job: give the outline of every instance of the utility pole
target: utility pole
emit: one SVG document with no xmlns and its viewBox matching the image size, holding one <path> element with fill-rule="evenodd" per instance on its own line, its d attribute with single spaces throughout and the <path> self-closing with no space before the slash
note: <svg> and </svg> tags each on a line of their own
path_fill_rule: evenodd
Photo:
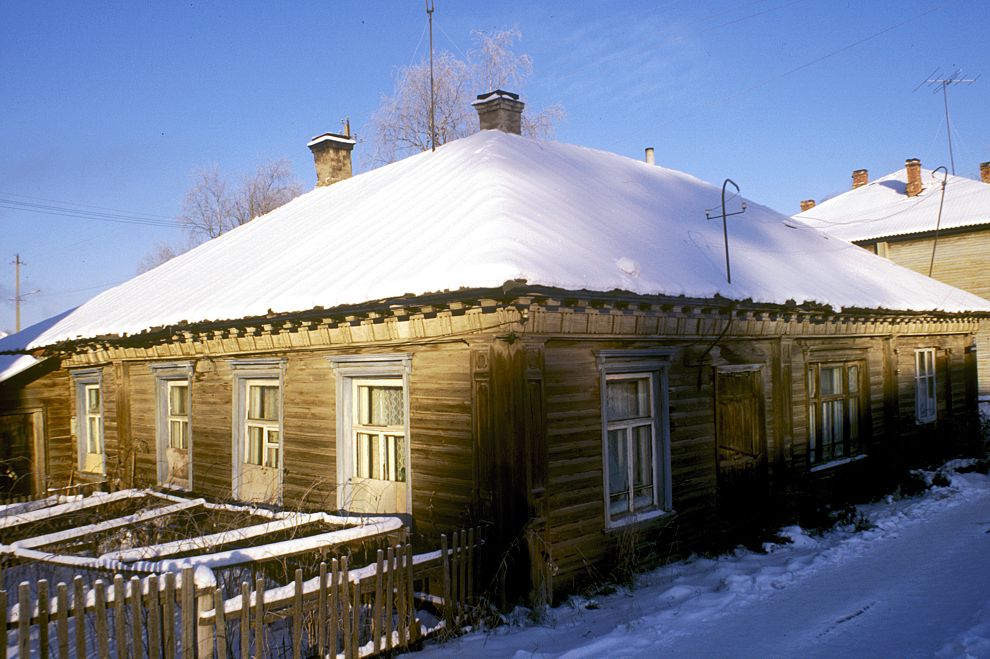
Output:
<svg viewBox="0 0 990 659">
<path fill-rule="evenodd" d="M 426 4 L 426 12 L 428 16 L 429 28 L 430 73 L 430 133 L 431 151 L 435 151 L 436 141 L 435 118 L 434 78 L 433 47 L 432 17 L 435 7 L 434 0 L 425 0 Z"/>
<path fill-rule="evenodd" d="M 21 329 L 21 324 L 20 305 L 21 301 L 20 288 L 20 265 L 27 265 L 19 259 L 19 253 L 15 255 L 15 260 L 13 263 L 15 266 L 15 313 L 16 319 L 15 328 L 15 332 L 19 332 Z"/>
<path fill-rule="evenodd" d="M 955 175 L 954 160 L 949 109 L 947 97 L 947 90 L 950 85 L 957 84 L 970 84 L 975 83 L 979 76 L 971 79 L 965 78 L 958 69 L 946 76 L 941 76 L 937 68 L 931 75 L 916 88 L 916 90 L 922 86 L 927 85 L 933 88 L 933 93 L 937 93 L 940 87 L 943 94 L 944 107 L 951 171 L 952 175 Z"/>
</svg>

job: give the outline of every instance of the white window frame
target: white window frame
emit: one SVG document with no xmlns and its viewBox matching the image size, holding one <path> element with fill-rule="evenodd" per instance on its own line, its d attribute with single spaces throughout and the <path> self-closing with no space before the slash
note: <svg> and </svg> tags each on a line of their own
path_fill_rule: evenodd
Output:
<svg viewBox="0 0 990 659">
<path fill-rule="evenodd" d="M 937 354 L 935 348 L 915 349 L 915 417 L 918 424 L 930 423 L 936 421 L 938 415 L 937 392 Z"/>
<path fill-rule="evenodd" d="M 77 439 L 77 463 L 79 472 L 106 475 L 106 448 L 104 414 L 105 409 L 102 382 L 102 368 L 74 371 L 72 375 L 76 396 L 76 416 L 75 423 Z M 88 411 L 88 393 L 91 389 L 99 393 L 99 411 L 94 414 Z M 93 439 L 90 435 L 90 419 L 95 419 L 98 435 L 95 441 L 98 445 L 96 451 L 89 451 Z M 99 468 L 95 470 L 86 466 L 99 462 Z"/>
<path fill-rule="evenodd" d="M 281 385 L 277 378 L 260 378 L 258 379 L 245 379 L 243 383 L 245 399 L 244 410 L 243 455 L 245 463 L 272 468 L 279 468 L 283 451 L 281 423 L 282 394 Z M 273 388 L 277 390 L 278 402 L 278 413 L 276 419 L 253 419 L 249 416 L 251 391 L 255 387 L 269 389 Z M 247 457 L 250 453 L 250 431 L 253 427 L 262 430 L 262 442 L 260 447 L 259 462 L 248 462 Z M 273 461 L 268 461 L 269 451 L 276 451 L 277 458 Z M 272 432 L 277 433 L 278 439 L 274 441 L 269 440 Z"/>
<path fill-rule="evenodd" d="M 670 350 L 663 349 L 643 350 L 604 350 L 598 352 L 600 379 L 600 399 L 602 423 L 602 463 L 604 519 L 606 529 L 615 529 L 668 514 L 672 505 L 672 490 L 670 464 L 669 409 L 668 376 Z M 630 473 L 627 478 L 631 510 L 620 514 L 611 513 L 609 473 L 609 431 L 634 426 L 641 427 L 645 418 L 650 418 L 653 489 L 652 500 L 645 505 L 636 505 L 633 473 L 635 469 L 634 460 L 628 460 Z M 649 416 L 610 422 L 608 416 L 607 391 L 608 382 L 644 378 L 648 381 Z M 626 436 L 628 454 L 632 455 L 631 447 L 632 435 L 630 431 Z"/>
<path fill-rule="evenodd" d="M 154 364 L 150 367 L 155 378 L 156 402 L 156 423 L 157 481 L 159 485 L 165 485 L 169 479 L 166 449 L 171 446 L 171 423 L 173 418 L 180 421 L 183 417 L 175 417 L 171 414 L 170 403 L 170 390 L 173 386 L 182 385 L 188 387 L 187 394 L 186 432 L 188 461 L 187 466 L 187 486 L 183 487 L 173 483 L 169 486 L 182 490 L 189 490 L 193 489 L 194 447 L 192 409 L 192 376 L 195 368 L 191 362 L 170 362 L 168 363 Z"/>
<path fill-rule="evenodd" d="M 241 465 L 244 464 L 247 445 L 247 435 L 248 383 L 255 384 L 265 382 L 272 386 L 277 385 L 279 390 L 279 403 L 278 426 L 280 445 L 277 473 L 276 493 L 272 503 L 279 505 L 282 503 L 285 448 L 285 438 L 283 418 L 284 410 L 284 376 L 285 360 L 281 358 L 258 358 L 256 359 L 236 359 L 229 362 L 232 371 L 233 383 L 232 436 L 232 468 L 231 473 L 232 497 L 240 499 L 239 484 L 241 477 Z"/>
<path fill-rule="evenodd" d="M 360 434 L 370 435 L 374 437 L 372 441 L 378 444 L 379 460 L 372 470 L 374 474 L 361 477 L 394 482 L 405 482 L 405 474 L 400 479 L 397 470 L 397 465 L 400 461 L 407 470 L 405 458 L 407 439 L 407 430 L 408 423 L 402 377 L 390 378 L 352 378 L 352 393 L 353 407 L 351 411 L 351 454 L 357 458 L 362 451 L 358 443 Z M 362 423 L 360 412 L 360 390 L 365 387 L 396 388 L 403 392 L 403 423 L 399 425 L 375 425 Z M 401 456 L 395 455 L 396 451 L 389 446 L 388 437 L 400 437 L 403 450 Z M 357 462 L 355 458 L 355 470 L 357 470 Z"/>
<path fill-rule="evenodd" d="M 402 512 L 411 514 L 412 488 L 414 477 L 411 460 L 409 385 L 413 355 L 406 353 L 391 353 L 385 354 L 336 355 L 327 358 L 336 375 L 336 391 L 337 485 L 337 509 L 345 510 L 352 499 L 349 482 L 355 472 L 354 441 L 354 421 L 357 417 L 357 403 L 355 393 L 359 385 L 378 381 L 401 382 L 403 394 L 403 423 L 405 478 L 405 499 L 410 509 Z"/>
</svg>

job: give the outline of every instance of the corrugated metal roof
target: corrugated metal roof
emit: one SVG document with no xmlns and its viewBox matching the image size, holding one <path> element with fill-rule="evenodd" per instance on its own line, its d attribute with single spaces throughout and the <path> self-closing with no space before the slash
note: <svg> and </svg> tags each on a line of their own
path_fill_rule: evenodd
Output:
<svg viewBox="0 0 990 659">
<path fill-rule="evenodd" d="M 814 302 L 842 307 L 959 311 L 990 310 L 988 301 L 917 274 L 752 202 L 745 213 L 728 218 L 733 283 L 726 283 L 722 221 L 706 219 L 705 209 L 720 207 L 720 188 L 680 172 L 604 152 L 488 130 L 304 195 L 278 209 L 93 298 L 42 335 L 33 345 L 112 334 L 131 334 L 179 322 L 217 321 L 340 306 L 447 289 L 497 287 L 509 280 L 573 290 L 623 290 L 641 294 L 735 299 L 769 303 Z"/>
<path fill-rule="evenodd" d="M 902 169 L 865 185 L 838 195 L 794 216 L 799 219 L 833 236 L 850 241 L 869 240 L 936 230 L 943 177 L 942 171 L 934 175 L 929 169 L 921 169 L 923 190 L 917 197 L 909 197 L 905 194 L 906 170 Z M 964 177 L 948 175 L 939 227 L 944 229 L 983 225 L 990 225 L 990 185 Z"/>
</svg>

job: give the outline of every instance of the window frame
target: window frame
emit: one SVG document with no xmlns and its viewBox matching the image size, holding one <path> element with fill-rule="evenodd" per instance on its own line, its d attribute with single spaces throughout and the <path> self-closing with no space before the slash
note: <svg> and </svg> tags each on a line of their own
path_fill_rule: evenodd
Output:
<svg viewBox="0 0 990 659">
<path fill-rule="evenodd" d="M 244 411 L 243 451 L 242 455 L 243 463 L 270 468 L 278 469 L 280 465 L 284 446 L 281 425 L 282 391 L 280 381 L 275 378 L 253 378 L 243 380 L 244 394 L 245 398 Z M 251 398 L 252 388 L 275 389 L 277 397 L 277 413 L 275 419 L 251 417 Z M 258 455 L 260 462 L 248 461 L 251 453 L 251 428 L 259 428 L 262 432 Z M 269 453 L 273 449 L 278 457 L 273 461 L 268 461 Z M 278 434 L 278 439 L 274 441 L 268 440 L 272 432 Z"/>
<path fill-rule="evenodd" d="M 933 347 L 928 347 L 914 350 L 915 360 L 915 370 L 914 374 L 915 388 L 915 420 L 918 425 L 936 422 L 938 418 L 938 408 L 937 359 L 937 349 Z M 927 357 L 931 360 L 923 374 L 922 370 L 922 361 Z"/>
<path fill-rule="evenodd" d="M 845 358 L 812 360 L 808 362 L 805 369 L 805 377 L 807 441 L 807 460 L 810 469 L 815 470 L 844 463 L 865 456 L 865 446 L 869 433 L 869 381 L 866 358 Z M 823 442 L 822 431 L 826 407 L 833 407 L 836 402 L 842 402 L 842 436 L 840 441 Z M 823 368 L 841 368 L 842 392 L 825 395 L 821 394 L 821 372 Z M 854 367 L 858 369 L 855 392 L 849 390 L 849 369 Z M 855 401 L 857 437 L 852 437 L 852 408 L 851 401 Z M 826 458 L 825 447 L 838 445 L 842 450 L 838 453 L 834 451 Z"/>
<path fill-rule="evenodd" d="M 378 445 L 378 462 L 375 469 L 369 469 L 369 473 L 376 471 L 378 475 L 354 475 L 364 478 L 394 482 L 405 482 L 405 474 L 408 470 L 405 459 L 408 421 L 406 417 L 405 403 L 403 400 L 402 411 L 403 419 L 401 425 L 393 424 L 378 425 L 362 422 L 361 417 L 361 389 L 375 387 L 382 388 L 399 389 L 405 398 L 401 376 L 385 378 L 351 378 L 353 387 L 350 429 L 351 452 L 354 457 L 354 472 L 361 471 L 358 459 L 361 453 L 359 442 L 359 434 L 374 436 Z M 393 447 L 390 451 L 388 438 L 393 436 L 401 438 L 402 452 L 401 457 Z M 403 473 L 400 479 L 398 472 L 400 461 Z M 395 456 L 390 462 L 389 456 Z"/>
<path fill-rule="evenodd" d="M 398 511 L 394 514 L 411 514 L 412 489 L 415 476 L 411 458 L 410 401 L 410 381 L 412 365 L 412 355 L 408 353 L 334 355 L 327 357 L 336 378 L 336 388 L 337 508 L 345 511 L 352 500 L 352 477 L 356 475 L 353 437 L 354 429 L 353 419 L 357 416 L 357 402 L 355 393 L 359 384 L 377 381 L 400 382 L 403 393 L 403 423 L 405 480 L 405 500 L 408 510 Z M 389 481 L 399 483 L 403 481 Z"/>
<path fill-rule="evenodd" d="M 103 378 L 102 367 L 71 372 L 76 399 L 76 415 L 74 422 L 77 445 L 77 466 L 78 472 L 106 476 L 107 464 L 105 425 L 105 398 L 103 390 Z M 90 413 L 88 391 L 97 390 L 99 398 L 99 412 Z M 96 420 L 98 451 L 89 451 L 92 440 L 90 419 Z M 98 456 L 99 468 L 95 470 L 87 466 L 97 461 L 90 456 Z"/>
<path fill-rule="evenodd" d="M 158 484 L 176 489 L 188 491 L 193 487 L 194 456 L 192 378 L 194 367 L 192 362 L 169 362 L 150 365 L 155 379 L 156 403 L 156 442 L 157 480 Z M 171 424 L 173 419 L 182 420 L 178 416 L 171 414 L 170 389 L 177 385 L 187 386 L 186 407 L 186 446 L 183 450 L 187 451 L 187 475 L 185 487 L 170 481 L 168 460 L 166 452 L 168 448 L 173 448 L 171 441 Z"/>
<path fill-rule="evenodd" d="M 240 500 L 246 500 L 240 489 L 243 465 L 256 466 L 246 462 L 248 426 L 247 414 L 249 405 L 248 392 L 248 384 L 263 382 L 269 386 L 277 386 L 279 391 L 278 410 L 278 422 L 279 444 L 278 465 L 270 468 L 276 469 L 275 495 L 269 502 L 280 506 L 283 500 L 285 448 L 284 417 L 284 381 L 285 359 L 281 358 L 232 359 L 229 363 L 232 373 L 232 450 L 231 489 L 233 497 Z"/>
<path fill-rule="evenodd" d="M 600 397 L 602 452 L 603 511 L 606 531 L 620 528 L 666 515 L 672 510 L 672 494 L 670 456 L 668 378 L 670 349 L 648 350 L 602 350 L 597 353 L 600 376 Z M 652 499 L 648 504 L 636 507 L 635 464 L 628 459 L 629 510 L 620 514 L 613 513 L 612 508 L 609 466 L 610 430 L 635 425 L 641 428 L 643 419 L 650 419 L 653 490 Z M 649 414 L 632 419 L 610 420 L 608 416 L 608 382 L 645 378 L 647 383 Z M 627 454 L 632 456 L 631 447 L 635 442 L 633 434 L 629 431 L 626 435 Z"/>
</svg>

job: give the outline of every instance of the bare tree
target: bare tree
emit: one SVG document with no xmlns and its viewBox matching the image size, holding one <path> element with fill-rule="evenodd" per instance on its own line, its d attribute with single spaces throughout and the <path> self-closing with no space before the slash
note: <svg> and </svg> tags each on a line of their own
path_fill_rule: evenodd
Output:
<svg viewBox="0 0 990 659">
<path fill-rule="evenodd" d="M 217 166 L 196 173 L 193 184 L 184 197 L 179 221 L 186 231 L 188 240 L 187 246 L 183 247 L 157 242 L 150 252 L 143 257 L 138 266 L 138 273 L 149 270 L 199 244 L 246 223 L 283 205 L 301 193 L 301 186 L 293 179 L 290 163 L 285 158 L 264 164 L 252 175 L 244 177 L 239 187 L 233 188 L 220 173 Z"/>
<path fill-rule="evenodd" d="M 471 33 L 479 47 L 468 52 L 466 62 L 443 50 L 434 59 L 435 119 L 438 145 L 477 132 L 478 126 L 471 104 L 477 94 L 499 89 L 519 90 L 533 72 L 531 56 L 514 52 L 511 46 L 523 36 L 517 28 L 489 33 L 478 31 Z M 398 69 L 393 96 L 384 97 L 372 118 L 375 144 L 375 161 L 387 163 L 410 154 L 427 150 L 431 147 L 429 129 L 430 81 L 429 61 L 425 59 L 418 64 Z M 552 138 L 555 126 L 564 116 L 563 107 L 558 104 L 537 112 L 523 114 L 523 133 L 545 138 Z"/>
<path fill-rule="evenodd" d="M 262 165 L 253 175 L 244 178 L 240 187 L 232 190 L 227 182 L 220 174 L 217 167 L 199 172 L 191 189 L 187 192 L 179 219 L 196 244 L 217 237 L 223 233 L 246 223 L 286 203 L 301 193 L 301 187 L 292 179 L 290 162 L 283 159 Z"/>
</svg>

